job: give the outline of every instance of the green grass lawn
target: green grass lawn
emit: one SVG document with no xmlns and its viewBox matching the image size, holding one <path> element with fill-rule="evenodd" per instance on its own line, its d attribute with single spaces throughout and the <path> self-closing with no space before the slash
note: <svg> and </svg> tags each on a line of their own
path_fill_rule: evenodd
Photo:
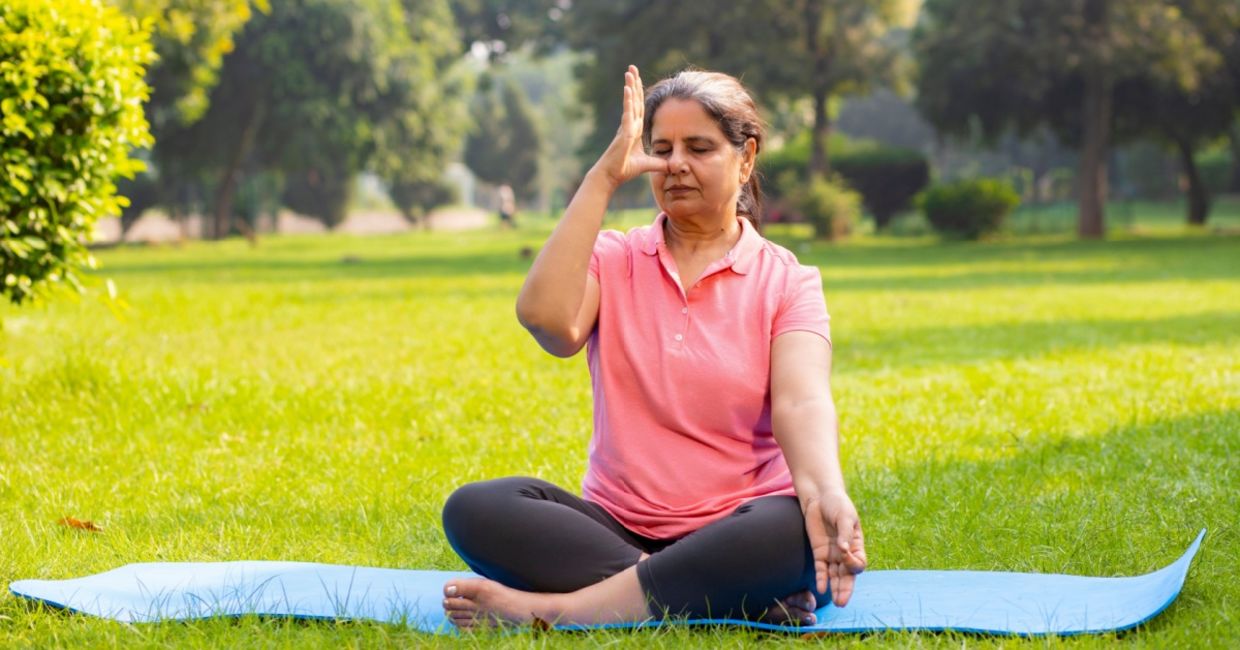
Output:
<svg viewBox="0 0 1240 650">
<path fill-rule="evenodd" d="M 1184 201 L 1160 202 L 1137 200 L 1121 200 L 1108 203 L 1106 211 L 1107 226 L 1110 232 L 1124 234 L 1153 234 L 1174 235 L 1185 231 L 1186 206 Z M 1076 233 L 1078 208 L 1075 202 L 1058 202 L 1045 204 L 1022 204 L 1007 220 L 1005 231 L 1009 234 L 1021 236 L 1072 233 Z M 1208 220 L 1201 230 L 1235 234 L 1240 232 L 1240 195 L 1226 195 L 1213 198 Z M 917 236 L 930 234 L 931 230 L 924 217 L 917 213 L 910 212 L 898 216 L 891 226 L 892 235 Z M 872 222 L 863 222 L 862 229 L 873 230 Z"/>
<path fill-rule="evenodd" d="M 545 223 L 514 233 L 416 233 L 382 238 L 272 237 L 253 250 L 240 241 L 108 250 L 98 255 L 130 307 L 120 319 L 93 297 L 19 309 L 3 306 L 0 394 L 0 580 L 72 577 L 142 561 L 297 560 L 398 567 L 464 569 L 440 534 L 439 507 L 450 491 L 466 481 L 512 474 L 532 474 L 575 488 L 583 472 L 590 424 L 589 384 L 584 359 L 559 360 L 543 353 L 516 323 L 512 304 L 528 264 L 517 252 L 545 238 Z M 1142 647 L 1240 647 L 1240 236 L 1204 233 L 1119 233 L 1109 242 L 1076 242 L 1056 234 L 977 243 L 939 243 L 923 238 L 863 238 L 839 247 L 806 241 L 795 226 L 768 232 L 823 271 L 836 349 L 834 390 L 841 415 L 845 473 L 866 527 L 871 568 L 954 568 L 1133 576 L 1177 558 L 1202 525 L 1211 528 L 1179 600 L 1149 625 L 1118 637 Z M 365 646 L 456 642 L 385 625 L 244 619 L 132 626 L 33 608 L 7 594 L 0 597 L 0 646 Z M 808 641 L 754 632 L 679 629 L 671 631 L 525 634 L 466 642 L 526 647 L 550 645 L 717 646 Z M 907 647 L 1112 645 L 1115 636 L 1028 641 L 947 634 L 906 633 L 810 640 L 814 644 Z M 95 521 L 105 529 L 92 535 L 56 524 L 65 515 Z"/>
</svg>

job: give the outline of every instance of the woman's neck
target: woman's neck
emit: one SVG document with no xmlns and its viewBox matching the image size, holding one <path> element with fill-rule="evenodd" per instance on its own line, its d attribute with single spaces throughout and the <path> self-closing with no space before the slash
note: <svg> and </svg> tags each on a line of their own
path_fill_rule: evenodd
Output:
<svg viewBox="0 0 1240 650">
<path fill-rule="evenodd" d="M 689 217 L 674 219 L 669 217 L 664 220 L 664 240 L 670 252 L 690 255 L 723 253 L 732 248 L 740 238 L 743 227 L 736 215 L 732 214 L 718 218 L 708 219 Z"/>
</svg>

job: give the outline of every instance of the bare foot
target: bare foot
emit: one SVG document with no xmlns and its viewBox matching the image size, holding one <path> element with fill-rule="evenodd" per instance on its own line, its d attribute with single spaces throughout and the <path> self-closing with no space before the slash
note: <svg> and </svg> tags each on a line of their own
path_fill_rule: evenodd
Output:
<svg viewBox="0 0 1240 650">
<path fill-rule="evenodd" d="M 768 608 L 760 620 L 771 623 L 780 624 L 791 624 L 810 625 L 816 622 L 815 612 L 817 604 L 814 594 L 808 590 L 805 590 L 782 598 Z"/>
<path fill-rule="evenodd" d="M 536 618 L 546 621 L 549 607 L 548 595 L 519 591 L 488 579 L 474 578 L 453 580 L 445 584 L 443 607 L 450 621 L 460 629 L 479 629 L 507 624 L 524 625 L 534 622 Z"/>
</svg>

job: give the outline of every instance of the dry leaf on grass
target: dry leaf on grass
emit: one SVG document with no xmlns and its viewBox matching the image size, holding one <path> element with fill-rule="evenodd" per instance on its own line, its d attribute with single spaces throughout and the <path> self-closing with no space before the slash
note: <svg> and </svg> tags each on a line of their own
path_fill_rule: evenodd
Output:
<svg viewBox="0 0 1240 650">
<path fill-rule="evenodd" d="M 85 521 L 70 517 L 65 517 L 56 522 L 63 526 L 93 532 L 101 532 L 102 528 L 97 525 L 93 522 L 89 520 Z"/>
</svg>

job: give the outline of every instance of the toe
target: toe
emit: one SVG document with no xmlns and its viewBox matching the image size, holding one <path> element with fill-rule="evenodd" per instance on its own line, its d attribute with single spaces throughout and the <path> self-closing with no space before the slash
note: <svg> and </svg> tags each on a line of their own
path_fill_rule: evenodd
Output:
<svg viewBox="0 0 1240 650">
<path fill-rule="evenodd" d="M 781 603 L 769 607 L 764 617 L 767 621 L 780 624 L 787 623 L 799 623 L 804 624 L 813 621 L 813 612 L 797 606 Z"/>
<path fill-rule="evenodd" d="M 446 611 L 451 612 L 455 611 L 472 612 L 477 611 L 477 604 L 467 598 L 454 597 L 443 599 L 443 607 Z"/>
<path fill-rule="evenodd" d="M 489 581 L 485 579 L 479 579 L 462 579 L 449 581 L 445 586 L 445 595 L 451 597 L 459 597 L 474 600 L 480 592 Z"/>
<path fill-rule="evenodd" d="M 816 598 L 812 592 L 805 591 L 797 604 L 804 609 L 812 612 L 816 610 L 818 606 Z"/>
</svg>

